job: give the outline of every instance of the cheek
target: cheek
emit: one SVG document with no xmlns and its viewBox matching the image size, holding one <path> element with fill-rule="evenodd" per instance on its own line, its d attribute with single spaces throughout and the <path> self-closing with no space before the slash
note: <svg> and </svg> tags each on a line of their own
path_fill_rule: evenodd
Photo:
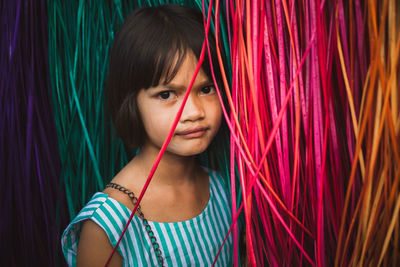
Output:
<svg viewBox="0 0 400 267">
<path fill-rule="evenodd" d="M 141 104 L 143 105 L 139 105 L 139 110 L 141 119 L 143 123 L 143 126 L 147 136 L 150 137 L 152 136 L 157 129 L 154 127 L 158 124 L 155 123 L 156 119 L 154 118 L 154 114 L 148 106 Z"/>
<path fill-rule="evenodd" d="M 219 121 L 220 122 L 222 118 L 223 114 L 222 115 L 222 110 L 221 106 L 219 102 L 219 101 L 218 99 L 214 106 L 214 113 L 215 119 Z"/>
<path fill-rule="evenodd" d="M 144 118 L 143 122 L 148 136 L 156 138 L 166 138 L 173 123 L 173 120 L 175 116 L 175 114 L 169 114 L 168 112 L 157 110 L 158 109 L 154 106 L 151 110 L 147 110 L 148 112 Z"/>
<path fill-rule="evenodd" d="M 217 132 L 221 124 L 223 114 L 222 113 L 222 109 L 218 100 L 217 98 L 216 100 L 215 100 L 208 105 L 207 110 L 209 111 L 209 115 L 210 121 L 213 125 L 216 132 Z"/>
</svg>

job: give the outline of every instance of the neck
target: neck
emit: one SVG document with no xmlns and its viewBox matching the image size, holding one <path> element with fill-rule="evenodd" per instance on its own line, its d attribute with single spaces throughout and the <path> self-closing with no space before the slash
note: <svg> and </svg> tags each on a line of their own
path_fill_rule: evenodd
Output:
<svg viewBox="0 0 400 267">
<path fill-rule="evenodd" d="M 157 184 L 160 186 L 173 186 L 186 185 L 195 182 L 195 175 L 197 166 L 195 162 L 195 156 L 190 156 L 186 157 L 173 154 L 166 151 L 165 152 L 161 159 L 155 172 L 151 182 L 153 185 Z M 156 159 L 159 152 L 158 148 L 151 146 L 147 146 L 145 145 L 130 163 L 132 163 L 140 167 L 143 177 L 147 178 Z"/>
</svg>

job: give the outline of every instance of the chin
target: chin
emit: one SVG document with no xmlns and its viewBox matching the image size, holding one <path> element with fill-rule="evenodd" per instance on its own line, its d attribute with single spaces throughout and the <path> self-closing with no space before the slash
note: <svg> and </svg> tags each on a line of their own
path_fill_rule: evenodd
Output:
<svg viewBox="0 0 400 267">
<path fill-rule="evenodd" d="M 199 146 L 193 146 L 186 148 L 183 146 L 179 146 L 171 148 L 168 149 L 168 152 L 175 154 L 179 156 L 189 157 L 190 156 L 195 156 L 199 154 L 200 154 L 206 150 L 208 146 L 203 146 L 197 145 Z"/>
</svg>

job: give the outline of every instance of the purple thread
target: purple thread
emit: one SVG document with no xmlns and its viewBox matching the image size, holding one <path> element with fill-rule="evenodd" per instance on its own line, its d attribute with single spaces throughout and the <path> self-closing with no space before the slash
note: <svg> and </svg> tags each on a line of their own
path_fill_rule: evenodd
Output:
<svg viewBox="0 0 400 267">
<path fill-rule="evenodd" d="M 59 187 L 61 170 L 56 133 L 49 90 L 47 4 L 45 0 L 32 1 L 26 0 L 16 0 L 0 4 L 0 128 L 0 202 L 2 213 L 0 220 L 0 250 L 3 254 L 0 258 L 0 266 L 56 266 L 63 262 L 60 247 L 60 234 L 68 219 L 64 214 L 57 214 L 59 209 L 66 210 L 65 198 Z"/>
</svg>

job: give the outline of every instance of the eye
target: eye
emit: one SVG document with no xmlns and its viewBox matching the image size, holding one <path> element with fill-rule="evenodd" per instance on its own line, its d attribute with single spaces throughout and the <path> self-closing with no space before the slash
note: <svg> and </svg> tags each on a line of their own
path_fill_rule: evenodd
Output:
<svg viewBox="0 0 400 267">
<path fill-rule="evenodd" d="M 211 94 L 215 93 L 216 90 L 214 86 L 212 85 L 208 85 L 210 86 L 206 86 L 201 89 L 201 93 L 204 94 Z"/>
<path fill-rule="evenodd" d="M 157 95 L 157 97 L 163 100 L 170 100 L 174 97 L 174 93 L 171 91 L 162 91 L 163 92 L 159 92 Z"/>
</svg>

